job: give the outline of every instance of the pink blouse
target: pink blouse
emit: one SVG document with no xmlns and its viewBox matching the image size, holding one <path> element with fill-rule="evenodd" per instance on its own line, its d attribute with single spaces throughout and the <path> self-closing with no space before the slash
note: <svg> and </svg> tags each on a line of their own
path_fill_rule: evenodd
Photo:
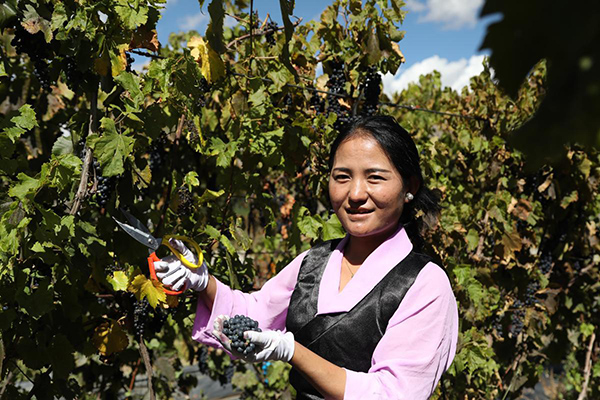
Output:
<svg viewBox="0 0 600 400">
<path fill-rule="evenodd" d="M 455 355 L 458 335 L 458 315 L 456 301 L 446 274 L 439 266 L 430 262 L 421 271 L 388 324 L 386 331 L 374 351 L 369 371 L 365 373 L 346 369 L 345 399 L 427 399 L 433 392 L 442 374 L 450 365 Z M 278 274 L 267 282 L 259 291 L 249 294 L 232 289 L 217 280 L 217 291 L 212 312 L 199 300 L 192 334 L 194 339 L 204 344 L 220 348 L 220 344 L 212 335 L 213 320 L 219 315 L 247 315 L 258 321 L 261 329 L 284 330 L 288 307 L 302 261 L 307 251 L 297 257 Z M 406 257 L 413 247 L 404 229 L 401 228 L 369 255 L 355 275 L 339 293 L 342 256 L 348 236 L 341 241 L 330 257 L 319 286 L 318 309 L 317 315 L 349 311 L 395 266 Z"/>
</svg>

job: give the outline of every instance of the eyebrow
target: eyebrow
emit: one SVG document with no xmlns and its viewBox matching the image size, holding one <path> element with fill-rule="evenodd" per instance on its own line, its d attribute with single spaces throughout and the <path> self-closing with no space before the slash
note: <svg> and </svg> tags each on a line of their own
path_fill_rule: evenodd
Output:
<svg viewBox="0 0 600 400">
<path fill-rule="evenodd" d="M 364 171 L 367 173 L 390 173 L 391 171 L 386 169 L 374 168 L 370 168 Z M 341 167 L 337 167 L 332 169 L 334 170 L 332 171 L 349 173 L 352 172 L 350 168 Z"/>
</svg>

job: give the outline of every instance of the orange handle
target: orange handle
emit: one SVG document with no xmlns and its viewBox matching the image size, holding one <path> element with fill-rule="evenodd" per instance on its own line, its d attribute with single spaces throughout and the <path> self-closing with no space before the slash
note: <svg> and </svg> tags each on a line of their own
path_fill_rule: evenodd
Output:
<svg viewBox="0 0 600 400">
<path fill-rule="evenodd" d="M 154 266 L 154 262 L 156 261 L 160 261 L 160 257 L 159 259 L 154 251 L 148 258 L 148 262 L 150 273 L 152 279 L 155 280 L 159 281 L 159 279 L 157 278 Z M 176 291 L 170 290 L 163 287 L 164 292 L 169 295 L 177 295 L 182 294 L 184 290 Z"/>
</svg>

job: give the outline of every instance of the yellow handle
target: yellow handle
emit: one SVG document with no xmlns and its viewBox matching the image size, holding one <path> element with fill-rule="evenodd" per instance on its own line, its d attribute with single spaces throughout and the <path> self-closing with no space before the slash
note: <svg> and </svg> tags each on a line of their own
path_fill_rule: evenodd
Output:
<svg viewBox="0 0 600 400">
<path fill-rule="evenodd" d="M 200 249 L 199 245 L 194 241 L 186 236 L 176 235 L 165 235 L 161 243 L 169 248 L 185 266 L 191 269 L 195 269 L 201 266 L 203 262 L 203 254 Z M 198 263 L 194 264 L 189 261 L 176 249 L 169 243 L 169 238 L 180 240 L 188 244 L 192 247 L 196 254 L 198 259 Z"/>
</svg>

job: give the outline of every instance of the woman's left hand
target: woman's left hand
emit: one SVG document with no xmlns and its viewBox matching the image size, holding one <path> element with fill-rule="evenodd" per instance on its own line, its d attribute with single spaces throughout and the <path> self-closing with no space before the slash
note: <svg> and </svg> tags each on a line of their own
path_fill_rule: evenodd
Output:
<svg viewBox="0 0 600 400">
<path fill-rule="evenodd" d="M 294 354 L 295 344 L 294 337 L 291 332 L 284 332 L 276 330 L 271 330 L 262 332 L 250 331 L 244 332 L 244 338 L 248 340 L 255 345 L 255 350 L 248 354 L 241 353 L 232 348 L 230 339 L 222 332 L 223 328 L 223 322 L 230 317 L 221 315 L 215 319 L 213 334 L 226 350 L 236 357 L 249 362 L 280 361 L 289 362 Z"/>
</svg>

